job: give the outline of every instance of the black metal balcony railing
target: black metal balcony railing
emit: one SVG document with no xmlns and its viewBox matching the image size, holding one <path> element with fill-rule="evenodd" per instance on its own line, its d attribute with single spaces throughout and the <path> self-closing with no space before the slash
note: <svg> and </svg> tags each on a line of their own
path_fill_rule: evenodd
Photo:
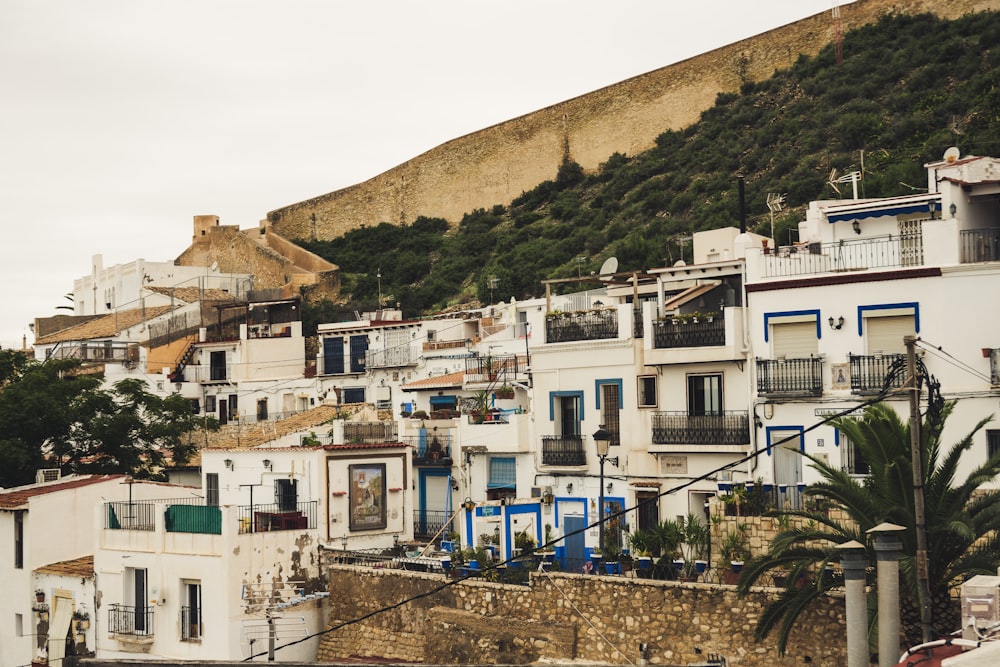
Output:
<svg viewBox="0 0 1000 667">
<path fill-rule="evenodd" d="M 114 530 L 154 531 L 155 527 L 155 505 L 147 502 L 114 501 L 105 503 L 104 520 L 104 528 Z"/>
<path fill-rule="evenodd" d="M 153 635 L 154 607 L 139 607 L 129 606 L 112 602 L 109 609 L 108 630 L 111 634 L 141 636 Z"/>
<path fill-rule="evenodd" d="M 436 433 L 433 432 L 416 436 L 404 436 L 400 440 L 414 448 L 413 457 L 413 463 L 417 465 L 445 465 L 450 466 L 452 462 L 451 453 L 452 438 L 450 433 Z"/>
<path fill-rule="evenodd" d="M 372 422 L 344 422 L 344 439 L 346 443 L 357 444 L 379 444 L 396 441 L 398 430 L 396 421 L 376 421 Z"/>
<path fill-rule="evenodd" d="M 676 324 L 672 319 L 656 320 L 654 328 L 654 348 L 660 349 L 666 348 L 718 346 L 725 345 L 725 322 L 722 316 L 714 316 L 710 322 L 701 318 L 698 322 L 677 320 Z"/>
<path fill-rule="evenodd" d="M 877 393 L 882 390 L 894 363 L 901 363 L 905 361 L 905 355 L 899 354 L 881 354 L 879 355 L 849 355 L 849 362 L 851 386 L 851 391 L 858 394 Z M 903 386 L 906 378 L 903 369 L 899 368 L 893 375 L 889 384 L 890 388 L 897 389 Z"/>
<path fill-rule="evenodd" d="M 196 607 L 183 606 L 180 611 L 181 641 L 188 641 L 200 639 L 203 634 L 203 629 L 200 609 Z"/>
<path fill-rule="evenodd" d="M 961 257 L 961 263 L 974 263 L 1000 260 L 1000 229 L 995 228 L 989 229 L 962 230 L 960 233 Z"/>
<path fill-rule="evenodd" d="M 583 437 L 579 435 L 569 436 L 542 436 L 542 465 L 559 466 L 579 466 L 586 465 L 587 460 L 583 442 Z"/>
<path fill-rule="evenodd" d="M 265 532 L 312 529 L 316 529 L 317 505 L 316 501 L 293 503 L 257 504 L 238 507 L 239 529 L 239 534 Z"/>
<path fill-rule="evenodd" d="M 466 358 L 465 363 L 466 382 L 475 382 L 506 383 L 514 380 L 518 374 L 526 372 L 517 356 L 513 354 L 501 354 Z"/>
<path fill-rule="evenodd" d="M 448 512 L 435 510 L 416 509 L 414 512 L 414 535 L 415 539 L 428 540 L 435 537 L 439 537 L 445 532 L 452 530 L 457 530 L 458 526 L 457 522 L 453 522 L 447 530 L 442 530 L 446 522 L 450 516 Z"/>
<path fill-rule="evenodd" d="M 617 309 L 602 309 L 600 310 L 579 312 L 546 317 L 546 343 L 555 343 L 588 340 L 613 339 L 618 337 L 618 324 Z"/>
<path fill-rule="evenodd" d="M 805 395 L 817 396 L 822 394 L 823 385 L 822 372 L 823 364 L 821 359 L 817 357 L 807 358 L 778 359 L 774 360 L 762 359 L 756 359 L 757 381 L 757 389 L 759 394 L 772 394 Z"/>
<path fill-rule="evenodd" d="M 750 443 L 749 420 L 747 411 L 728 411 L 713 415 L 693 415 L 683 412 L 675 412 L 659 411 L 652 414 L 652 444 L 736 445 L 742 445 Z"/>
</svg>

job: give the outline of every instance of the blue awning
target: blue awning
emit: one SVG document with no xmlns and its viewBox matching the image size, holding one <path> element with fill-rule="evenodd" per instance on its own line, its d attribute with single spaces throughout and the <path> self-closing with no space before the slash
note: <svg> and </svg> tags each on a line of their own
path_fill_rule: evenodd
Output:
<svg viewBox="0 0 1000 667">
<path fill-rule="evenodd" d="M 940 210 L 940 204 L 936 201 L 924 201 L 908 204 L 894 205 L 885 207 L 862 209 L 831 214 L 827 215 L 828 222 L 832 223 L 851 220 L 861 220 L 875 217 L 894 216 L 917 213 L 931 213 Z"/>
</svg>

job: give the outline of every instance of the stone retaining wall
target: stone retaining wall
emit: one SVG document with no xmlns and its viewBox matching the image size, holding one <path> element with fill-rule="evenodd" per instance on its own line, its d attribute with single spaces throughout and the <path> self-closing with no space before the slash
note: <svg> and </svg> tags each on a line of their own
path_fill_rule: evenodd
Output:
<svg viewBox="0 0 1000 667">
<path fill-rule="evenodd" d="M 786 656 L 779 658 L 772 638 L 758 645 L 753 638 L 754 627 L 766 602 L 779 591 L 763 588 L 740 599 L 732 586 L 669 582 L 629 578 L 552 573 L 533 574 L 527 587 L 472 580 L 456 583 L 441 575 L 330 564 L 329 627 L 372 615 L 323 635 L 317 660 L 336 661 L 350 657 L 444 664 L 524 664 L 536 661 L 591 661 L 610 664 L 638 663 L 640 642 L 648 644 L 650 665 L 689 664 L 715 653 L 726 657 L 731 665 L 779 667 L 809 663 L 818 667 L 846 665 L 843 598 L 828 597 L 800 617 Z"/>
</svg>

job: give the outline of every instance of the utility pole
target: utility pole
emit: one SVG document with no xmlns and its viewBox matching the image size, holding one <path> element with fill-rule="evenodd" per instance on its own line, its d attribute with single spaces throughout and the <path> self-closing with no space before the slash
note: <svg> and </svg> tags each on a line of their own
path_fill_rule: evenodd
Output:
<svg viewBox="0 0 1000 667">
<path fill-rule="evenodd" d="M 921 425 L 919 406 L 921 379 L 918 375 L 915 350 L 916 336 L 906 335 L 903 340 L 906 348 L 910 419 L 910 442 L 912 462 L 915 529 L 916 533 L 916 558 L 919 602 L 923 642 L 932 641 L 932 613 L 929 586 L 927 551 L 927 541 L 923 473 Z"/>
</svg>

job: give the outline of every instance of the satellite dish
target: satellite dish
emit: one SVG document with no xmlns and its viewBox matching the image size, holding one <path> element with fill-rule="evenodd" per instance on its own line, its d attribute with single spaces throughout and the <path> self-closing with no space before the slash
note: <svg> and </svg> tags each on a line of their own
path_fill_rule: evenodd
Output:
<svg viewBox="0 0 1000 667">
<path fill-rule="evenodd" d="M 618 261 L 616 257 L 609 257 L 602 265 L 599 273 L 602 278 L 615 273 L 618 268 Z"/>
<path fill-rule="evenodd" d="M 950 164 L 958 160 L 960 156 L 960 151 L 958 147 L 953 146 L 948 148 L 945 152 L 943 156 L 944 161 Z"/>
</svg>

